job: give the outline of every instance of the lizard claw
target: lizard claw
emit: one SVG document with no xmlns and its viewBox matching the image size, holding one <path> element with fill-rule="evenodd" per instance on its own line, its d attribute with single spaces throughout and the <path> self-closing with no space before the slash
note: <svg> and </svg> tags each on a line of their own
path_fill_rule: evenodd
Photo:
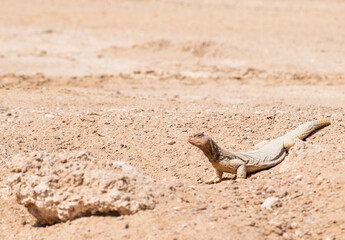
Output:
<svg viewBox="0 0 345 240">
<path fill-rule="evenodd" d="M 204 183 L 208 184 L 213 184 L 221 182 L 221 178 L 217 177 L 213 177 L 215 178 L 212 178 Z"/>
</svg>

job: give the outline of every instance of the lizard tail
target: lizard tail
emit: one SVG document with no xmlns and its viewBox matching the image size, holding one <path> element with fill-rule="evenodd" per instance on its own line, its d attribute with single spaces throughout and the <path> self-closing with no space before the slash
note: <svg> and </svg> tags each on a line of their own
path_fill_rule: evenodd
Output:
<svg viewBox="0 0 345 240">
<path fill-rule="evenodd" d="M 323 119 L 321 120 L 311 121 L 303 124 L 299 126 L 294 130 L 286 134 L 289 138 L 295 139 L 297 138 L 302 140 L 315 131 L 326 126 L 330 125 L 331 123 L 329 119 Z"/>
</svg>

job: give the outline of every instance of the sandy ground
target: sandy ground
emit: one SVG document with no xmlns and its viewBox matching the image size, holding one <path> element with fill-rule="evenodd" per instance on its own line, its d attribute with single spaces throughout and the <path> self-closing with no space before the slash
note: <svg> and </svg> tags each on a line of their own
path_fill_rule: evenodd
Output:
<svg viewBox="0 0 345 240">
<path fill-rule="evenodd" d="M 214 0 L 173 0 L 157 1 L 151 0 L 105 1 L 78 0 L 72 1 L 0 0 L 0 239 L 328 239 L 345 239 L 345 119 L 345 5 L 345 1 L 297 0 L 236 1 Z M 155 208 L 129 216 L 113 217 L 92 216 L 46 227 L 39 226 L 23 206 L 17 204 L 7 185 L 7 178 L 11 175 L 6 165 L 13 155 L 36 150 L 60 151 L 87 150 L 98 158 L 127 161 L 142 173 L 166 183 L 176 190 L 176 198 Z M 272 169 L 249 176 L 246 181 L 236 182 L 231 174 L 226 174 L 226 180 L 215 186 L 202 183 L 213 175 L 213 168 L 201 151 L 187 143 L 187 136 L 200 131 L 212 136 L 223 148 L 235 151 L 249 150 L 258 142 L 276 137 L 304 122 L 324 117 L 332 119 L 332 124 L 308 138 L 304 147 L 292 149 L 286 161 Z M 277 206 L 270 210 L 260 208 L 263 201 L 272 196 L 280 198 Z"/>
</svg>

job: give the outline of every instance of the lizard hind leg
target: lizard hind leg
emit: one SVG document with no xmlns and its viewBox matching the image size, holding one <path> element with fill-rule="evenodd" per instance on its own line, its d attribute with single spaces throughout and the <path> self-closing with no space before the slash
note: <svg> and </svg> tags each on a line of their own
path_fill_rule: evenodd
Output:
<svg viewBox="0 0 345 240">
<path fill-rule="evenodd" d="M 252 148 L 255 150 L 257 150 L 266 145 L 269 141 L 270 140 L 265 140 L 263 141 L 262 141 L 257 144 Z"/>
<path fill-rule="evenodd" d="M 236 177 L 236 181 L 241 181 L 245 179 L 246 179 L 247 173 L 246 164 L 244 164 L 240 165 L 237 169 Z"/>
<path fill-rule="evenodd" d="M 288 151 L 291 147 L 295 145 L 296 141 L 297 140 L 290 138 L 288 138 L 284 140 L 283 144 L 284 148 Z"/>
</svg>

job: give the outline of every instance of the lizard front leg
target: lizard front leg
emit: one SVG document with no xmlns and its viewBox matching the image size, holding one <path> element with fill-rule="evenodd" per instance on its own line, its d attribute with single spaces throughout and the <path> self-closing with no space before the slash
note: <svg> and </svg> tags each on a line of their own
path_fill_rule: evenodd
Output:
<svg viewBox="0 0 345 240">
<path fill-rule="evenodd" d="M 216 169 L 216 176 L 215 176 L 204 183 L 209 184 L 213 184 L 221 182 L 222 178 L 223 172 Z"/>
</svg>

